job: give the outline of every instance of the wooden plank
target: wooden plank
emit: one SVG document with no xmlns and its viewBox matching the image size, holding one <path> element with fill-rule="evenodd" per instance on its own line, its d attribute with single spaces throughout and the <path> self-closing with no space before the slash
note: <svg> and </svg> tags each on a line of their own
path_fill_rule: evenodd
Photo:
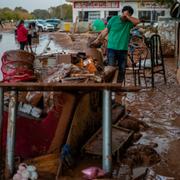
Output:
<svg viewBox="0 0 180 180">
<path fill-rule="evenodd" d="M 56 175 L 58 168 L 60 157 L 60 155 L 58 154 L 46 154 L 48 155 L 41 156 L 25 161 L 25 163 L 33 165 L 37 168 L 37 172 L 41 174 L 42 173 L 47 173 Z"/>
<path fill-rule="evenodd" d="M 69 129 L 68 127 L 70 127 L 70 122 L 71 122 L 74 110 L 74 108 L 76 101 L 76 97 L 73 95 L 67 93 L 63 93 L 63 98 L 64 96 L 65 101 L 63 105 L 63 109 L 61 114 L 59 120 L 55 134 L 54 138 L 53 138 L 52 142 L 48 151 L 48 153 L 56 153 L 60 152 L 61 147 L 65 139 L 64 139 Z M 55 98 L 57 97 L 56 95 Z"/>
<path fill-rule="evenodd" d="M 1 86 L 4 90 L 8 90 L 10 91 L 14 90 L 23 91 L 72 91 L 91 91 L 104 90 L 104 89 L 122 92 L 135 92 L 140 90 L 142 88 L 133 86 L 131 87 L 122 87 L 117 83 L 111 84 L 113 83 L 86 83 L 70 84 L 54 83 L 50 83 L 26 82 L 20 82 L 16 83 L 0 83 L 0 88 Z"/>
<path fill-rule="evenodd" d="M 133 133 L 134 132 L 127 129 L 112 125 L 112 154 L 114 154 L 119 150 L 123 148 L 125 143 L 132 137 Z M 102 128 L 100 128 L 88 141 L 83 147 L 86 153 L 97 155 L 102 155 Z"/>
<path fill-rule="evenodd" d="M 82 145 L 86 142 L 89 137 L 91 137 L 94 132 L 100 127 L 102 115 L 100 110 L 96 112 L 92 105 L 90 102 L 91 97 L 91 93 L 87 94 L 85 94 L 81 99 L 78 104 L 75 112 L 74 115 L 69 133 L 66 144 L 69 144 L 73 151 L 75 151 L 79 150 Z"/>
</svg>

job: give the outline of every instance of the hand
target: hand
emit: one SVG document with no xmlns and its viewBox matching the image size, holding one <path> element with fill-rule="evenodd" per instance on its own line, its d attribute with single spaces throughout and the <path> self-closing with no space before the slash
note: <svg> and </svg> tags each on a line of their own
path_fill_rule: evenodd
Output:
<svg viewBox="0 0 180 180">
<path fill-rule="evenodd" d="M 102 45 L 101 41 L 97 38 L 97 39 L 92 42 L 91 41 L 90 47 L 98 47 Z"/>
<path fill-rule="evenodd" d="M 126 19 L 129 19 L 130 15 L 128 11 L 124 11 L 122 16 Z"/>
<path fill-rule="evenodd" d="M 98 44 L 100 41 L 98 38 L 96 39 L 91 43 L 94 44 Z"/>
</svg>

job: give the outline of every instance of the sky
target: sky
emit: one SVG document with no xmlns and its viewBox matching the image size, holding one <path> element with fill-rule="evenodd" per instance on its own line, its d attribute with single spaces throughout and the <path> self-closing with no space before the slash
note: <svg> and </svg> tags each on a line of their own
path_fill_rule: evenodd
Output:
<svg viewBox="0 0 180 180">
<path fill-rule="evenodd" d="M 30 12 L 31 12 L 35 9 L 49 9 L 47 8 L 57 6 L 66 2 L 66 0 L 0 0 L 0 8 L 8 7 L 9 8 L 14 9 L 16 7 L 21 7 L 29 11 Z"/>
</svg>

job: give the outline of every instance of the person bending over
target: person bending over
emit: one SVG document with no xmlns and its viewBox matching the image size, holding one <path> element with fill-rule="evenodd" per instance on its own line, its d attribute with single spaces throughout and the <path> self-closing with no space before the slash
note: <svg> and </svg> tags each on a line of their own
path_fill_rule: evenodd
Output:
<svg viewBox="0 0 180 180">
<path fill-rule="evenodd" d="M 127 60 L 128 46 L 130 38 L 130 33 L 131 29 L 139 23 L 140 23 L 140 20 L 132 16 L 134 11 L 132 7 L 130 6 L 124 6 L 122 10 L 122 14 L 117 16 L 113 16 L 109 21 L 106 28 L 99 34 L 97 38 L 93 43 L 95 44 L 102 40 L 103 39 L 108 35 L 107 52 L 108 61 L 108 65 L 112 66 L 116 66 L 118 64 L 119 71 L 117 83 L 118 82 L 121 86 L 123 82 L 125 77 L 125 71 Z"/>
</svg>

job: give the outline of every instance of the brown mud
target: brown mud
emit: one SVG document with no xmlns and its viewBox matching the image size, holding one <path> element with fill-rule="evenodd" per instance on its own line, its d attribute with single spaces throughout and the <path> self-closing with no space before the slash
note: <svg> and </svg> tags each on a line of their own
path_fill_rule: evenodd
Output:
<svg viewBox="0 0 180 180">
<path fill-rule="evenodd" d="M 165 59 L 166 70 L 167 84 L 164 83 L 162 76 L 157 75 L 155 79 L 155 88 L 145 88 L 141 91 L 137 93 L 126 93 L 126 105 L 127 109 L 131 111 L 130 115 L 143 122 L 147 124 L 150 128 L 141 131 L 142 137 L 134 144 L 143 144 L 148 145 L 153 143 L 159 145 L 154 149 L 160 154 L 161 161 L 154 165 L 153 166 L 154 171 L 158 174 L 162 175 L 176 178 L 177 180 L 180 179 L 180 158 L 179 154 L 180 150 L 180 85 L 178 85 L 176 78 L 176 71 L 177 69 L 175 59 Z M 91 156 L 89 157 L 87 156 L 81 160 L 77 160 L 76 167 L 70 170 L 66 170 L 63 177 L 59 179 L 82 179 L 82 175 L 81 170 L 91 166 L 97 166 L 101 167 L 101 159 L 96 159 Z M 70 45 L 72 46 L 73 42 L 69 38 L 59 37 L 59 39 L 56 35 L 56 42 L 60 47 L 63 43 L 65 50 Z M 132 77 L 127 77 L 126 86 L 133 84 Z M 82 49 L 78 43 L 78 47 L 74 46 L 78 49 Z M 116 100 L 119 100 L 118 96 Z"/>
<path fill-rule="evenodd" d="M 147 144 L 155 143 L 159 145 L 154 149 L 161 155 L 161 161 L 157 164 L 153 166 L 153 168 L 157 174 L 173 177 L 180 180 L 180 158 L 179 154 L 180 150 L 180 87 L 177 82 L 176 77 L 176 63 L 174 59 L 165 59 L 166 69 L 167 84 L 162 83 L 164 82 L 161 76 L 157 75 L 155 82 L 155 89 L 145 89 L 144 91 L 137 93 L 128 93 L 126 98 L 127 102 L 128 108 L 131 112 L 131 115 L 140 120 L 148 124 L 150 127 L 147 131 L 141 132 L 143 135 L 137 143 Z"/>
<path fill-rule="evenodd" d="M 180 179 L 180 156 L 178 155 L 180 151 L 180 87 L 178 84 L 176 74 L 177 67 L 176 66 L 176 62 L 174 58 L 169 59 L 165 59 L 166 73 L 167 80 L 167 84 L 165 84 L 162 75 L 156 75 L 155 80 L 155 88 L 144 88 L 141 92 L 135 93 L 126 93 L 126 105 L 127 109 L 131 111 L 130 115 L 147 124 L 150 128 L 147 129 L 141 132 L 142 136 L 136 144 L 143 144 L 147 145 L 151 144 L 155 144 L 159 145 L 154 149 L 160 154 L 161 161 L 158 163 L 152 166 L 156 173 L 162 175 L 177 178 L 175 179 Z M 92 160 L 92 156 L 90 159 L 86 158 L 78 163 L 78 165 L 73 169 L 67 178 L 65 174 L 65 179 L 70 179 L 70 175 L 74 179 L 82 177 L 81 170 L 88 167 L 97 165 L 101 168 L 101 159 Z M 128 77 L 126 84 L 127 86 L 133 83 L 132 78 Z M 56 43 L 62 44 L 63 40 L 62 40 Z M 119 100 L 118 95 L 116 100 Z"/>
<path fill-rule="evenodd" d="M 180 87 L 177 82 L 176 77 L 176 63 L 174 59 L 165 59 L 166 68 L 167 84 L 165 84 L 161 76 L 157 75 L 155 82 L 155 88 L 144 88 L 141 92 L 135 93 L 126 93 L 126 103 L 127 109 L 131 111 L 130 115 L 147 124 L 149 128 L 142 131 L 141 130 L 142 136 L 139 141 L 134 144 L 142 144 L 146 145 L 153 144 L 157 144 L 157 147 L 154 148 L 160 156 L 160 163 L 158 160 L 155 165 L 150 165 L 156 173 L 164 176 L 173 177 L 176 179 L 180 179 L 180 158 L 179 154 L 180 150 Z M 87 160 L 73 170 L 73 177 L 80 177 L 82 168 L 86 168 L 90 166 L 96 165 L 96 163 L 88 163 L 93 160 Z M 101 160 L 96 160 L 99 162 Z"/>
</svg>

